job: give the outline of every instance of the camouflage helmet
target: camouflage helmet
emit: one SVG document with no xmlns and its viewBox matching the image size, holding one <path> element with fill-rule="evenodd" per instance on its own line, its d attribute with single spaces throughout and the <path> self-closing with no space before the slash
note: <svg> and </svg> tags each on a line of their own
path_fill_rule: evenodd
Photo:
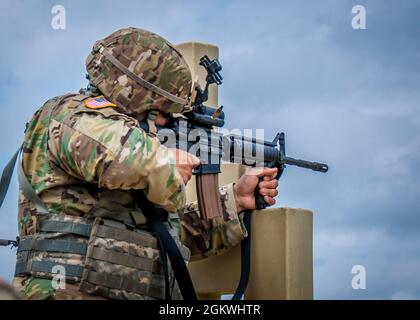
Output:
<svg viewBox="0 0 420 320">
<path fill-rule="evenodd" d="M 158 35 L 148 31 L 136 28 L 126 28 L 117 31 L 105 38 L 96 42 L 86 61 L 87 72 L 91 83 L 98 88 L 101 93 L 125 113 L 134 116 L 144 116 L 145 112 L 152 109 L 168 113 L 180 113 L 185 110 L 191 90 L 192 82 L 190 70 L 182 55 L 166 40 Z"/>
</svg>

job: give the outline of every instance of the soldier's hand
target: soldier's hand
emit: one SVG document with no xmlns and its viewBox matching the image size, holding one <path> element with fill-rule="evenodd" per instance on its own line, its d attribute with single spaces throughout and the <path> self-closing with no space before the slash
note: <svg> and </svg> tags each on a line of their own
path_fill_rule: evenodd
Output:
<svg viewBox="0 0 420 320">
<path fill-rule="evenodd" d="M 195 156 L 194 155 L 182 150 L 178 149 L 170 149 L 176 156 L 176 161 L 175 166 L 177 170 L 181 176 L 184 182 L 184 184 L 187 184 L 189 180 L 190 180 L 192 176 L 192 172 L 194 168 L 200 165 L 200 159 Z"/>
<path fill-rule="evenodd" d="M 245 210 L 252 210 L 256 208 L 254 192 L 258 184 L 260 189 L 259 192 L 263 197 L 265 202 L 270 206 L 275 204 L 275 200 L 274 197 L 278 195 L 277 186 L 278 188 L 278 180 L 276 180 L 277 172 L 277 168 L 253 168 L 249 170 L 235 183 L 234 188 L 237 211 L 241 212 Z M 263 177 L 263 181 L 259 182 L 259 177 Z"/>
</svg>

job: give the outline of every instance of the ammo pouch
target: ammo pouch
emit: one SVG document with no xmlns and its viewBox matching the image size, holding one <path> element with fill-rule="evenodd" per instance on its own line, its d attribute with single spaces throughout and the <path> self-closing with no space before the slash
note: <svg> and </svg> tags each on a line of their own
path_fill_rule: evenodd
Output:
<svg viewBox="0 0 420 320">
<path fill-rule="evenodd" d="M 17 260 L 15 276 L 23 276 L 30 275 L 36 277 L 52 279 L 63 279 L 64 275 L 66 282 L 79 284 L 79 291 L 89 294 L 101 296 L 112 299 L 165 299 L 165 282 L 158 242 L 155 236 L 148 230 L 133 227 L 123 223 L 108 219 L 76 217 L 61 214 L 38 217 L 36 235 L 25 237 L 19 244 L 17 251 Z M 169 267 L 169 273 L 172 299 L 182 299 L 171 268 Z M 189 261 L 189 250 L 177 241 L 185 261 Z"/>
</svg>

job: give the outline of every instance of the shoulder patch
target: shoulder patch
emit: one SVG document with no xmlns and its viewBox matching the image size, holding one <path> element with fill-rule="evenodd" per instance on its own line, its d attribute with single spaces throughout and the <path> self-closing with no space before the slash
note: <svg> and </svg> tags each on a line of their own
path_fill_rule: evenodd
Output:
<svg viewBox="0 0 420 320">
<path fill-rule="evenodd" d="M 84 106 L 91 109 L 99 109 L 107 107 L 116 107 L 116 105 L 110 102 L 102 95 L 97 97 L 88 99 L 84 101 Z"/>
</svg>

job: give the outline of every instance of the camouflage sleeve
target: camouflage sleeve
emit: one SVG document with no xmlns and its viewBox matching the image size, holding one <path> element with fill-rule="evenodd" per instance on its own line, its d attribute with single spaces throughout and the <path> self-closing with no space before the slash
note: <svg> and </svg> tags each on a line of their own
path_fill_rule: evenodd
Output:
<svg viewBox="0 0 420 320">
<path fill-rule="evenodd" d="M 214 218 L 209 220 L 201 219 L 197 203 L 195 202 L 187 205 L 184 210 L 184 214 L 181 221 L 180 237 L 183 244 L 187 246 L 191 251 L 192 261 L 209 256 L 223 253 L 230 248 L 240 243 L 247 235 L 247 231 L 244 226 L 242 219 L 242 215 L 238 214 L 234 197 L 233 184 L 229 184 L 220 188 L 220 194 L 222 202 L 223 213 L 223 217 Z"/>
<path fill-rule="evenodd" d="M 185 205 L 185 187 L 182 179 L 175 167 L 174 155 L 166 148 L 160 144 L 158 139 L 150 137 L 141 129 L 123 118 L 111 119 L 100 114 L 80 113 L 72 117 L 71 122 L 60 122 L 53 119 L 50 128 L 49 150 L 58 166 L 72 176 L 91 183 L 96 183 L 101 187 L 112 189 L 144 189 L 148 199 L 168 211 L 177 211 Z"/>
</svg>

